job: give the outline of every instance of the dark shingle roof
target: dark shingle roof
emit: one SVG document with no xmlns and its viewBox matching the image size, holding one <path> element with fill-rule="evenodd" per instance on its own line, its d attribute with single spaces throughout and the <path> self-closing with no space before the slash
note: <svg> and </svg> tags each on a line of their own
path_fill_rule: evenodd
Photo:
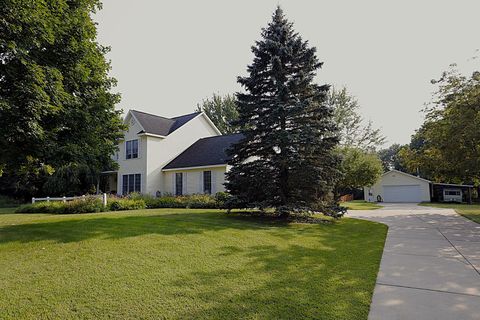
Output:
<svg viewBox="0 0 480 320">
<path fill-rule="evenodd" d="M 230 157 L 226 154 L 226 150 L 233 144 L 238 142 L 243 138 L 243 134 L 234 134 L 230 135 L 226 135 L 203 138 L 197 141 L 178 156 L 166 165 L 163 169 L 187 168 L 190 167 L 204 166 L 226 164 Z"/>
<path fill-rule="evenodd" d="M 196 112 L 194 113 L 172 118 L 167 118 L 135 110 L 131 110 L 131 112 L 139 122 L 144 129 L 144 133 L 149 133 L 159 135 L 166 136 L 182 126 L 186 123 L 194 118 L 200 114 L 200 112 Z"/>
</svg>

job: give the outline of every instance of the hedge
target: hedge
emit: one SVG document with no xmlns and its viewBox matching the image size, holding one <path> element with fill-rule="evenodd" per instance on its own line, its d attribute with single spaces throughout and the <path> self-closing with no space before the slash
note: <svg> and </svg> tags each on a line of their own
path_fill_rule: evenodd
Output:
<svg viewBox="0 0 480 320">
<path fill-rule="evenodd" d="M 29 204 L 20 206 L 15 212 L 20 213 L 41 213 L 64 214 L 93 213 L 106 211 L 106 208 L 104 208 L 101 200 L 97 198 L 91 197 L 86 197 L 85 201 L 81 199 L 65 202 L 54 201 L 48 202 L 38 202 L 34 204 Z"/>
<path fill-rule="evenodd" d="M 140 199 L 118 198 L 114 198 L 112 199 L 108 199 L 107 204 L 108 209 L 111 211 L 134 210 L 144 209 L 146 208 L 146 204 L 144 200 Z"/>
<path fill-rule="evenodd" d="M 155 197 L 147 195 L 135 194 L 135 193 L 125 197 L 117 197 L 113 196 L 108 198 L 107 207 L 103 207 L 101 200 L 93 197 L 88 197 L 84 200 L 75 200 L 67 202 L 38 202 L 34 204 L 23 205 L 15 211 L 19 213 L 41 213 L 64 214 L 87 213 L 91 213 L 107 211 L 113 211 L 132 210 L 160 208 L 195 208 L 208 209 L 223 208 L 225 202 L 229 195 L 225 193 L 217 193 L 215 196 L 198 194 L 194 195 L 174 196 L 167 195 L 160 197 Z"/>
</svg>

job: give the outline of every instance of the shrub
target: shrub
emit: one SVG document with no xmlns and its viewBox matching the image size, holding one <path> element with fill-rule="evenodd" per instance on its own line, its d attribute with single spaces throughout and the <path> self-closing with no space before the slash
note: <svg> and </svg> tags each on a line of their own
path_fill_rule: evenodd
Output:
<svg viewBox="0 0 480 320">
<path fill-rule="evenodd" d="M 230 201 L 232 197 L 229 193 L 225 192 L 217 192 L 215 195 L 215 200 L 219 208 L 225 208 L 225 204 L 229 202 Z"/>
<path fill-rule="evenodd" d="M 132 200 L 144 200 L 146 203 L 148 200 L 155 199 L 155 197 L 151 196 L 153 195 L 138 193 L 140 192 L 133 192 L 131 193 L 125 197 Z"/>
<path fill-rule="evenodd" d="M 4 195 L 0 195 L 0 208 L 9 207 L 14 207 L 22 203 L 18 200 Z"/>
<path fill-rule="evenodd" d="M 169 195 L 165 195 L 161 197 L 154 197 L 150 195 L 145 195 L 134 193 L 130 195 L 129 194 L 128 199 L 135 200 L 142 200 L 146 203 L 146 208 L 152 209 L 150 208 L 217 208 L 219 207 L 217 199 L 213 195 L 198 194 L 178 196 Z"/>
<path fill-rule="evenodd" d="M 21 213 L 40 213 L 63 214 L 93 213 L 105 211 L 101 200 L 97 198 L 91 197 L 87 197 L 84 199 L 79 199 L 67 202 L 54 201 L 48 202 L 38 202 L 34 204 L 30 204 L 21 206 L 14 212 Z"/>
<path fill-rule="evenodd" d="M 89 213 L 93 213 L 105 211 L 105 208 L 103 207 L 102 200 L 97 198 L 91 197 L 87 197 L 85 200 L 79 199 L 68 202 L 65 203 L 65 214 Z"/>
<path fill-rule="evenodd" d="M 132 199 L 142 199 L 146 204 L 146 208 L 201 208 L 205 209 L 210 208 L 220 208 L 221 206 L 219 200 L 215 197 L 211 195 L 202 194 L 198 194 L 178 196 L 167 195 L 160 197 L 155 197 L 147 195 L 141 195 L 135 194 Z"/>
<path fill-rule="evenodd" d="M 184 208 L 186 207 L 184 203 L 178 198 L 180 197 L 168 196 L 162 196 L 164 197 L 155 198 L 151 198 L 147 200 L 146 201 L 147 208 Z"/>
<path fill-rule="evenodd" d="M 168 195 L 157 198 L 149 195 L 144 195 L 137 193 L 133 193 L 126 197 L 109 197 L 106 209 L 103 207 L 101 200 L 93 197 L 82 200 L 75 200 L 67 203 L 59 202 L 39 202 L 32 205 L 26 205 L 19 208 L 16 212 L 29 213 L 55 213 L 59 214 L 82 213 L 86 213 L 99 212 L 108 210 L 112 211 L 131 210 L 135 210 L 149 208 L 192 208 L 207 209 L 224 208 L 226 203 L 231 197 L 228 193 L 222 192 L 218 192 L 215 196 L 203 194 L 199 194 L 179 196 L 174 196 Z"/>
<path fill-rule="evenodd" d="M 109 199 L 107 203 L 107 207 L 112 211 L 133 210 L 143 209 L 147 208 L 145 200 L 141 199 L 119 198 L 112 198 L 114 199 Z"/>
<path fill-rule="evenodd" d="M 34 204 L 29 204 L 23 205 L 16 209 L 15 212 L 18 213 L 63 213 L 65 205 L 64 203 L 60 202 L 38 202 Z"/>
<path fill-rule="evenodd" d="M 195 195 L 190 195 L 178 197 L 180 201 L 180 202 L 184 204 L 186 208 L 194 208 L 209 209 L 218 208 L 217 203 L 214 197 L 210 195 L 200 194 L 193 194 Z"/>
</svg>

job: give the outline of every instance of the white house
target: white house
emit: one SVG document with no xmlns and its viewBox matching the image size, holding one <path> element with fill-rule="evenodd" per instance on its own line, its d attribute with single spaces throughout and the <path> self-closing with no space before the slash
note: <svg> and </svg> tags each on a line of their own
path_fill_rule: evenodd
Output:
<svg viewBox="0 0 480 320">
<path fill-rule="evenodd" d="M 240 134 L 222 136 L 220 132 L 206 115 L 202 111 L 173 118 L 167 118 L 130 109 L 124 120 L 129 127 L 119 145 L 119 150 L 115 157 L 119 167 L 117 171 L 103 172 L 107 176 L 106 191 L 123 195 L 133 192 L 155 195 L 168 193 L 178 195 L 200 193 L 208 193 L 212 194 L 224 190 L 225 174 L 228 169 L 228 157 L 225 151 L 228 147 L 242 138 Z"/>
</svg>

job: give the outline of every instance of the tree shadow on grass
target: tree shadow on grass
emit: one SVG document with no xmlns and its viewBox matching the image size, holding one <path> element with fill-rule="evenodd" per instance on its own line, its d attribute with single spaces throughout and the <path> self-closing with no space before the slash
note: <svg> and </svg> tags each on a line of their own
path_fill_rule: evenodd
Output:
<svg viewBox="0 0 480 320">
<path fill-rule="evenodd" d="M 109 239 L 118 239 L 151 234 L 166 235 L 197 234 L 214 231 L 219 231 L 228 229 L 245 230 L 267 230 L 270 234 L 286 240 L 301 236 L 319 237 L 318 228 L 326 230 L 338 239 L 348 241 L 351 236 L 343 233 L 336 225 L 315 225 L 290 223 L 279 221 L 258 220 L 253 217 L 245 217 L 237 214 L 227 215 L 216 212 L 205 212 L 199 211 L 192 213 L 170 213 L 154 215 L 130 215 L 122 217 L 110 216 L 79 218 L 71 216 L 65 217 L 65 220 L 46 222 L 0 226 L 0 243 L 18 242 L 53 241 L 61 243 L 77 242 L 94 238 Z M 359 221 L 351 220 L 348 225 L 354 228 Z"/>
<path fill-rule="evenodd" d="M 285 248 L 273 245 L 250 246 L 245 250 L 240 250 L 236 247 L 227 246 L 218 254 L 219 259 L 229 258 L 233 261 L 241 259 L 249 262 L 234 269 L 228 268 L 220 271 L 196 272 L 174 283 L 179 292 L 188 291 L 192 285 L 190 278 L 196 279 L 194 284 L 196 291 L 189 291 L 192 304 L 196 307 L 184 314 L 180 314 L 178 318 L 200 319 L 204 318 L 281 319 L 367 319 L 369 307 L 381 256 L 383 240 L 381 236 L 365 241 L 364 245 L 348 243 L 329 235 L 321 241 L 326 242 L 329 246 L 316 246 L 290 245 Z"/>
<path fill-rule="evenodd" d="M 221 242 L 225 235 L 209 249 L 208 266 L 193 266 L 184 272 L 173 273 L 168 290 L 164 292 L 162 287 L 154 288 L 156 295 L 166 295 L 166 301 L 172 301 L 172 309 L 166 311 L 165 316 L 182 319 L 204 318 L 227 319 L 248 318 L 271 319 L 357 319 L 366 318 L 382 250 L 386 230 L 373 223 L 350 219 L 331 225 L 311 225 L 279 223 L 225 215 L 220 213 L 198 211 L 194 213 L 174 213 L 143 215 L 110 215 L 75 217 L 61 217 L 52 221 L 0 227 L 0 244 L 16 242 L 54 241 L 60 243 L 76 242 L 91 239 L 117 239 L 147 235 L 186 235 L 231 230 L 227 235 L 228 243 Z M 156 306 L 158 302 L 153 299 L 145 304 L 154 306 L 158 310 L 168 306 Z M 192 256 L 202 254 L 191 249 Z M 237 233 L 243 229 L 249 233 Z"/>
<path fill-rule="evenodd" d="M 65 243 L 87 240 L 92 238 L 115 239 L 133 237 L 150 234 L 166 235 L 197 234 L 212 231 L 218 231 L 227 229 L 250 230 L 259 230 L 270 229 L 280 237 L 287 239 L 295 236 L 295 234 L 282 231 L 291 224 L 280 221 L 270 221 L 264 220 L 260 221 L 251 217 L 242 217 L 213 212 L 196 212 L 194 213 L 172 213 L 153 215 L 130 215 L 123 217 L 113 216 L 91 217 L 93 216 L 79 218 L 72 216 L 65 217 L 65 220 L 24 224 L 10 225 L 0 227 L 0 243 L 17 242 L 30 242 L 47 240 Z M 303 231 L 296 229 L 296 233 Z M 304 232 L 309 232 L 307 227 Z"/>
</svg>

